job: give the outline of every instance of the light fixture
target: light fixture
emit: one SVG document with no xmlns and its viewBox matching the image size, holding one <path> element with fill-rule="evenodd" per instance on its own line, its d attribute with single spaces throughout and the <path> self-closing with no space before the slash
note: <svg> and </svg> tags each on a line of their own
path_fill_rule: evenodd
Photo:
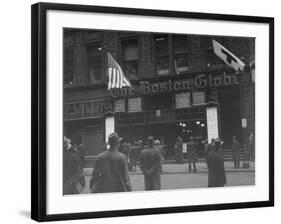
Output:
<svg viewBox="0 0 281 224">
<path fill-rule="evenodd" d="M 184 127 L 186 127 L 186 124 L 184 123 L 181 125 Z"/>
<path fill-rule="evenodd" d="M 196 124 L 199 125 L 200 123 L 200 121 L 196 121 Z"/>
<path fill-rule="evenodd" d="M 202 122 L 201 127 L 204 127 L 206 125 L 203 123 Z"/>
</svg>

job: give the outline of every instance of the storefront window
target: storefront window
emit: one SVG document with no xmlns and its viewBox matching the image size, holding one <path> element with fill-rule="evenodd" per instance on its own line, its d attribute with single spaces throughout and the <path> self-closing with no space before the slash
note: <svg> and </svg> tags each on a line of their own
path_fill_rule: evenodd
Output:
<svg viewBox="0 0 281 224">
<path fill-rule="evenodd" d="M 205 92 L 201 91 L 196 91 L 198 92 L 194 92 L 192 93 L 193 99 L 192 97 L 193 101 L 193 104 L 194 106 L 199 105 L 204 105 L 205 103 Z"/>
<path fill-rule="evenodd" d="M 119 100 L 115 100 L 114 103 L 114 112 L 125 112 L 125 99 L 117 99 Z"/>
</svg>

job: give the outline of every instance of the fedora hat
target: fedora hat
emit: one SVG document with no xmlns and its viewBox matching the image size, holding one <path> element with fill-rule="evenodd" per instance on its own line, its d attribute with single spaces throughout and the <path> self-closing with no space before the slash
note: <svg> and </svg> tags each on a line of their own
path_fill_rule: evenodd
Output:
<svg viewBox="0 0 281 224">
<path fill-rule="evenodd" d="M 124 139 L 121 137 L 119 137 L 118 133 L 114 132 L 115 133 L 111 133 L 108 137 L 108 141 L 110 145 L 115 144 L 116 144 L 122 141 Z"/>
</svg>

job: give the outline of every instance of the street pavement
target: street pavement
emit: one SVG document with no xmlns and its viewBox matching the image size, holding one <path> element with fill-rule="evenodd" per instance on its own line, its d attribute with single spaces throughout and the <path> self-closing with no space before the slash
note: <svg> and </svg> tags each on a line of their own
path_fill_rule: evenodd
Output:
<svg viewBox="0 0 281 224">
<path fill-rule="evenodd" d="M 161 189 L 172 189 L 195 188 L 201 188 L 207 187 L 208 177 L 208 172 L 206 164 L 202 162 L 203 163 L 197 163 L 197 173 L 188 173 L 188 164 L 163 164 L 163 172 L 161 175 Z M 227 182 L 226 187 L 231 186 L 238 186 L 255 185 L 255 167 L 253 162 L 250 163 L 250 167 L 246 168 L 234 169 L 232 162 L 225 162 L 225 166 Z M 138 166 L 136 172 L 129 172 L 131 182 L 133 191 L 144 191 L 144 178 L 142 172 Z M 82 193 L 90 193 L 89 182 L 92 170 L 91 168 L 85 168 L 84 173 L 86 180 L 86 185 Z"/>
</svg>

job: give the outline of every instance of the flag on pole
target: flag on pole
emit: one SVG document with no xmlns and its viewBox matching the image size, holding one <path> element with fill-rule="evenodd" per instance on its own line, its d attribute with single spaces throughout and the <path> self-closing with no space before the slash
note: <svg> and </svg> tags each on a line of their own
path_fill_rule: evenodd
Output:
<svg viewBox="0 0 281 224">
<path fill-rule="evenodd" d="M 108 52 L 107 57 L 108 55 L 108 64 L 107 68 L 108 80 L 108 90 L 112 89 L 113 88 L 117 88 L 130 87 L 132 88 L 130 81 L 126 78 L 122 69 L 120 66 L 115 60 L 112 55 Z"/>
<path fill-rule="evenodd" d="M 245 63 L 242 61 L 236 56 L 226 48 L 222 45 L 216 41 L 214 40 L 212 40 L 213 44 L 214 53 L 220 58 L 229 66 L 236 70 L 237 72 L 242 71 L 244 71 Z"/>
</svg>

